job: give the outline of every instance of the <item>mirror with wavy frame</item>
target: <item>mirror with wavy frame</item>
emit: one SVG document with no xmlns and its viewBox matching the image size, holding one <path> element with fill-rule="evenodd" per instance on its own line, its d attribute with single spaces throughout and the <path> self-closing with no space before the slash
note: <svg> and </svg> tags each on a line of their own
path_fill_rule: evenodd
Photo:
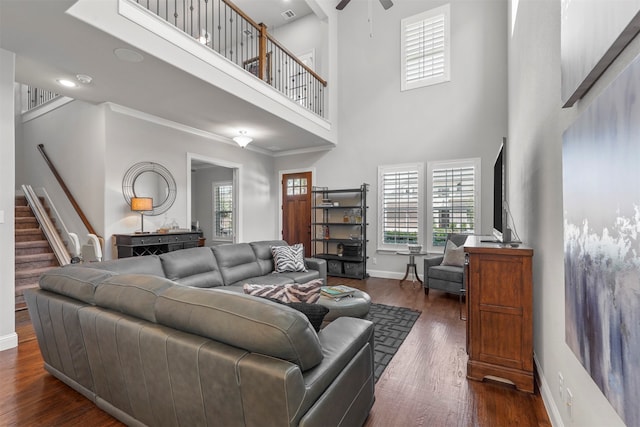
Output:
<svg viewBox="0 0 640 427">
<path fill-rule="evenodd" d="M 167 211 L 174 203 L 176 196 L 176 183 L 171 173 L 162 165 L 152 162 L 141 162 L 133 165 L 124 175 L 122 186 L 123 195 L 127 203 L 131 206 L 131 198 L 136 197 L 151 197 L 153 200 L 153 210 L 145 213 L 147 215 L 159 215 Z"/>
</svg>

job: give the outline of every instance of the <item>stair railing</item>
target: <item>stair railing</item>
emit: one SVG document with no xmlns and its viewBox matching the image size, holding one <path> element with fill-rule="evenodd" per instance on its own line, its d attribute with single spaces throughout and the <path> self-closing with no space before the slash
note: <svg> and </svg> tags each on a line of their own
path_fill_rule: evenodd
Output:
<svg viewBox="0 0 640 427">
<path fill-rule="evenodd" d="M 256 22 L 230 0 L 131 0 L 192 37 L 200 43 L 210 48 L 253 75 L 262 80 L 307 109 L 322 117 L 326 116 L 324 105 L 325 90 L 327 83 L 307 65 L 281 45 L 274 37 L 268 34 L 266 25 Z"/>
<path fill-rule="evenodd" d="M 45 199 L 45 204 L 49 209 L 49 218 L 53 217 L 57 228 L 61 234 L 69 239 L 71 256 L 81 256 L 81 250 L 77 234 L 69 231 L 51 198 L 44 187 L 41 187 L 34 191 L 36 197 L 40 196 Z"/>
<path fill-rule="evenodd" d="M 22 189 L 28 204 L 33 212 L 58 261 L 61 266 L 66 265 L 71 263 L 71 257 L 57 230 L 50 219 L 35 192 L 30 185 L 22 185 Z"/>
<path fill-rule="evenodd" d="M 100 252 L 101 254 L 104 244 L 104 238 L 97 233 L 91 224 L 75 199 L 61 176 L 49 158 L 44 149 L 44 145 L 39 143 L 38 149 L 52 173 L 61 187 L 66 196 L 88 231 L 89 235 L 95 235 L 98 239 L 100 243 Z"/>
</svg>

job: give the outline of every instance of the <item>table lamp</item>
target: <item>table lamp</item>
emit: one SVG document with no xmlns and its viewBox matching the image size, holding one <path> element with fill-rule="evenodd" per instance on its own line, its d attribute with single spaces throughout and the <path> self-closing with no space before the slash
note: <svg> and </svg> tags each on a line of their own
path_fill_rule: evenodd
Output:
<svg viewBox="0 0 640 427">
<path fill-rule="evenodd" d="M 153 199 L 149 197 L 132 197 L 131 200 L 131 210 L 135 212 L 140 212 L 141 216 L 141 231 L 135 233 L 137 234 L 147 234 L 144 231 L 144 211 L 153 211 Z"/>
</svg>

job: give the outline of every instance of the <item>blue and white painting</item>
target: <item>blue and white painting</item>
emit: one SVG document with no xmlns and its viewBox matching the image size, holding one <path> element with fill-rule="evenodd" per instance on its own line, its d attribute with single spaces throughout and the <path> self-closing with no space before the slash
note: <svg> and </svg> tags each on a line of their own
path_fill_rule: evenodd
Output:
<svg viewBox="0 0 640 427">
<path fill-rule="evenodd" d="M 564 241 L 566 342 L 625 423 L 630 426 L 640 426 L 640 280 L 640 56 L 607 88 L 563 135 Z"/>
</svg>

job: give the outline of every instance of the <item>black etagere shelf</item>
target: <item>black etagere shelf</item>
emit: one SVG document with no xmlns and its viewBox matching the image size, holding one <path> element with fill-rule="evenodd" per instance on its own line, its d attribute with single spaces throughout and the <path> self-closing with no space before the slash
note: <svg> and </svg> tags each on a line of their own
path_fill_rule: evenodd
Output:
<svg viewBox="0 0 640 427">
<path fill-rule="evenodd" d="M 368 277 L 366 265 L 367 259 L 367 204 L 366 199 L 369 185 L 365 183 L 358 188 L 336 189 L 329 189 L 325 187 L 315 187 L 312 191 L 312 250 L 313 256 L 327 260 L 327 272 L 329 276 L 363 279 Z"/>
</svg>

